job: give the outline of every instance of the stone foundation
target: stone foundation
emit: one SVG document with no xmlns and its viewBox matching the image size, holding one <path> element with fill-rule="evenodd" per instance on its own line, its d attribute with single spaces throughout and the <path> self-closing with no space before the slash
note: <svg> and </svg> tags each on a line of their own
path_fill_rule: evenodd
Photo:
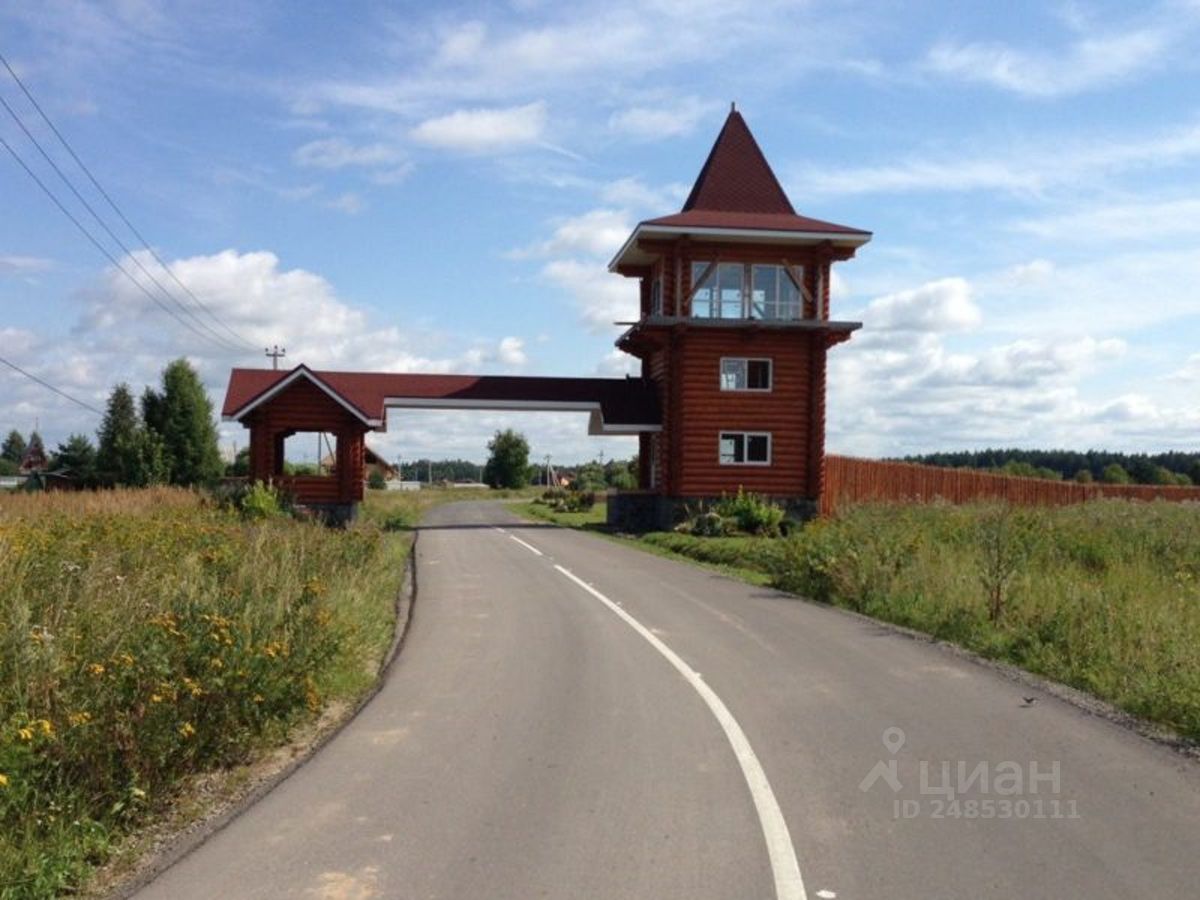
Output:
<svg viewBox="0 0 1200 900">
<path fill-rule="evenodd" d="M 639 491 L 620 491 L 609 493 L 607 500 L 607 524 L 617 530 L 631 533 L 671 530 L 691 513 L 710 506 L 722 498 L 716 497 L 667 497 L 656 493 Z M 771 497 L 772 501 L 783 507 L 787 518 L 796 521 L 806 521 L 818 515 L 818 504 L 814 499 L 798 497 Z"/>
</svg>

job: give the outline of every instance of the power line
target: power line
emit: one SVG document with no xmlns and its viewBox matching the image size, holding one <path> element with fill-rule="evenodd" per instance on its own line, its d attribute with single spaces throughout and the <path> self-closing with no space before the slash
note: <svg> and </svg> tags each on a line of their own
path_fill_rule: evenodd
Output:
<svg viewBox="0 0 1200 900">
<path fill-rule="evenodd" d="M 236 341 L 248 349 L 255 347 L 230 327 L 182 281 L 153 248 L 151 244 L 133 224 L 109 193 L 101 184 L 56 126 L 1 52 L 0 60 L 11 77 L 48 127 L 95 188 L 144 248 L 175 283 L 218 325 Z M 101 222 L 106 231 L 129 253 L 122 242 Z M 43 150 L 43 154 L 63 179 L 67 180 Z M 80 197 L 97 221 L 101 221 L 93 209 Z M 23 130 L 29 135 L 28 129 L 17 119 Z M 41 149 L 35 138 L 30 134 L 30 139 Z M 10 114 L 16 119 L 15 114 L 9 109 Z M 78 192 L 72 187 L 72 191 L 78 196 Z M 184 306 L 176 300 L 177 305 Z"/>
<path fill-rule="evenodd" d="M 104 412 L 89 404 L 76 398 L 0 356 L 0 362 L 47 389 L 95 414 L 103 416 Z"/>
<path fill-rule="evenodd" d="M 154 303 L 199 337 L 211 341 L 216 339 L 201 331 L 168 306 L 159 298 L 153 294 L 125 268 L 65 206 L 4 138 L 0 135 L 0 143 L 55 205 L 98 250 L 123 274 Z M 218 342 L 220 346 L 225 347 L 224 343 Z"/>
<path fill-rule="evenodd" d="M 99 215 L 90 203 L 82 195 L 4 98 L 0 95 L 0 104 L 21 129 L 42 157 L 68 189 L 83 206 L 97 223 L 162 294 L 195 322 L 198 327 L 203 328 L 217 342 L 228 349 L 239 349 L 200 319 L 176 297 L 165 288 Z"/>
</svg>

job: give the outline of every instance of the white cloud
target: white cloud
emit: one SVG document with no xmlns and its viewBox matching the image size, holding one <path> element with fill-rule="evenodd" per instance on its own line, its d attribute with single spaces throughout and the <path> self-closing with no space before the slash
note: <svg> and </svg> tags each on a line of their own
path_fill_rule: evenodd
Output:
<svg viewBox="0 0 1200 900">
<path fill-rule="evenodd" d="M 293 157 L 298 166 L 328 169 L 340 169 L 346 167 L 374 167 L 394 164 L 402 160 L 402 154 L 399 149 L 382 143 L 355 145 L 342 138 L 337 137 L 312 141 L 303 145 L 296 150 Z"/>
<path fill-rule="evenodd" d="M 53 261 L 44 258 L 14 255 L 0 255 L 0 275 L 6 274 L 27 275 L 46 271 L 53 267 Z"/>
<path fill-rule="evenodd" d="M 424 120 L 410 132 L 414 140 L 430 146 L 468 153 L 483 153 L 509 150 L 535 144 L 542 140 L 546 124 L 546 104 L 539 101 L 521 106 L 498 108 L 461 109 L 447 115 Z"/>
<path fill-rule="evenodd" d="M 1066 47 L 1040 52 L 1031 52 L 996 43 L 939 44 L 929 52 L 925 64 L 931 71 L 989 85 L 1025 95 L 1046 98 L 1075 94 L 1109 85 L 1162 66 L 1178 35 L 1178 30 L 1157 25 L 1140 28 L 1123 28 L 1108 34 L 1082 35 Z"/>
<path fill-rule="evenodd" d="M 631 279 L 620 278 L 608 272 L 602 262 L 586 263 L 571 259 L 549 261 L 542 269 L 542 276 L 571 295 L 586 323 L 595 331 L 609 331 L 615 322 L 633 320 L 638 315 L 638 294 L 636 282 Z"/>
<path fill-rule="evenodd" d="M 211 311 L 254 348 L 280 343 L 287 348 L 284 366 L 304 363 L 315 369 L 406 372 L 512 371 L 529 363 L 523 338 L 511 334 L 497 340 L 435 331 L 417 324 L 379 325 L 338 297 L 331 283 L 311 271 L 283 268 L 275 253 L 227 251 L 170 262 L 172 271 Z M 24 329 L 0 327 L 0 343 L 7 358 L 82 400 L 102 409 L 111 386 L 124 379 L 138 392 L 144 384 L 156 384 L 162 367 L 172 358 L 187 355 L 200 373 L 216 409 L 220 407 L 231 366 L 265 366 L 268 362 L 257 349 L 241 352 L 203 341 L 167 315 L 118 272 L 109 269 L 82 296 L 82 315 L 67 338 L 44 338 Z M 92 434 L 99 424 L 95 417 L 7 369 L 0 366 L 0 421 L 27 431 L 37 418 L 52 445 L 74 430 Z M 479 420 L 466 420 L 463 434 L 482 448 L 488 432 Z M 437 425 L 427 434 L 405 436 L 404 441 L 420 440 L 425 446 L 438 447 L 442 436 Z M 224 441 L 246 442 L 244 428 L 229 424 L 221 426 Z M 586 433 L 586 416 L 572 419 L 578 437 Z M 142 262 L 149 267 L 154 263 L 147 253 Z"/>
<path fill-rule="evenodd" d="M 677 99 L 663 100 L 659 105 L 647 106 L 635 106 L 613 113 L 608 120 L 610 130 L 642 140 L 655 140 L 683 135 L 691 133 L 702 119 L 718 108 L 715 104 L 690 96 Z"/>
<path fill-rule="evenodd" d="M 1168 377 L 1168 381 L 1188 383 L 1196 384 L 1200 384 L 1200 352 L 1194 353 L 1187 357 L 1182 366 L 1173 372 Z"/>
<path fill-rule="evenodd" d="M 623 211 L 601 208 L 561 221 L 548 239 L 512 253 L 515 258 L 579 254 L 602 257 L 606 260 L 621 246 L 633 229 Z"/>
<path fill-rule="evenodd" d="M 1014 229 L 1036 236 L 1061 242 L 1101 242 L 1105 243 L 1143 241 L 1179 240 L 1186 237 L 1200 235 L 1200 199 L 1185 198 L 1094 204 L 1066 213 L 1050 214 L 1014 223 Z"/>
<path fill-rule="evenodd" d="M 527 363 L 528 359 L 524 349 L 524 341 L 517 337 L 509 336 L 502 339 L 499 343 L 497 350 L 497 357 L 501 363 L 513 367 L 522 367 Z"/>
<path fill-rule="evenodd" d="M 343 192 L 331 200 L 326 204 L 329 208 L 342 212 L 348 215 L 356 215 L 361 212 L 366 208 L 366 202 L 361 195 L 355 192 Z"/>
<path fill-rule="evenodd" d="M 443 65 L 458 66 L 470 64 L 478 60 L 487 36 L 487 24 L 477 20 L 463 23 L 453 28 L 444 38 L 437 52 L 437 62 Z"/>
<path fill-rule="evenodd" d="M 1005 277 L 1018 284 L 1036 283 L 1053 275 L 1055 271 L 1054 263 L 1045 259 L 1039 258 L 1012 266 L 1004 273 Z"/>
<path fill-rule="evenodd" d="M 595 371 L 597 375 L 609 377 L 632 376 L 641 376 L 641 360 L 621 350 L 615 348 L 610 351 L 597 363 Z"/>
<path fill-rule="evenodd" d="M 599 194 L 601 201 L 606 204 L 624 209 L 648 212 L 655 215 L 664 215 L 678 210 L 684 201 L 690 189 L 688 185 L 680 183 L 672 183 L 659 187 L 652 187 L 635 177 L 625 177 L 607 183 L 601 186 Z"/>
<path fill-rule="evenodd" d="M 978 325 L 982 318 L 980 310 L 972 298 L 972 287 L 964 278 L 952 277 L 927 283 L 917 288 L 897 292 L 872 300 L 863 315 L 876 328 L 891 331 L 940 333 L 970 329 Z"/>
<path fill-rule="evenodd" d="M 1096 179 L 1130 171 L 1165 167 L 1200 158 L 1200 125 L 1190 124 L 1149 136 L 1130 139 L 1127 135 L 1093 135 L 1083 140 L 1078 138 L 1005 147 L 1002 153 L 994 156 L 948 155 L 944 152 L 915 155 L 895 163 L 824 171 L 810 167 L 793 173 L 791 180 L 799 185 L 797 194 L 855 195 L 876 193 L 998 191 L 1030 195 L 1061 185 L 1075 185 L 1094 189 Z"/>
<path fill-rule="evenodd" d="M 513 103 L 535 96 L 562 96 L 574 98 L 562 108 L 593 106 L 601 97 L 606 107 L 653 109 L 646 88 L 652 74 L 683 66 L 692 74 L 699 60 L 711 67 L 731 60 L 744 67 L 747 54 L 754 53 L 756 78 L 784 84 L 799 73 L 823 68 L 847 71 L 850 46 L 862 30 L 861 16 L 794 0 L 727 0 L 699 3 L 582 0 L 568 6 L 540 4 L 517 15 L 497 16 L 490 22 L 471 20 L 447 28 L 441 21 L 427 27 L 408 13 L 396 14 L 391 28 L 403 35 L 405 54 L 370 75 L 320 80 L 286 87 L 294 110 L 307 116 L 329 105 L 409 116 L 426 115 L 430 106 Z M 797 53 L 796 34 L 804 34 L 804 52 Z"/>
<path fill-rule="evenodd" d="M 1083 390 L 1091 378 L 1126 355 L 1128 347 L 1124 340 L 1087 335 L 1058 338 L 1021 338 L 968 350 L 955 347 L 954 331 L 979 328 L 982 316 L 971 298 L 973 287 L 962 279 L 948 278 L 878 298 L 866 306 L 863 331 L 830 354 L 829 443 L 832 451 L 866 455 L 896 455 L 945 448 L 997 446 L 1139 447 L 1152 440 L 1175 441 L 1179 435 L 1165 426 L 1161 409 L 1151 414 L 1129 407 L 1128 427 L 1106 430 L 1097 425 L 1101 405 L 1084 401 Z"/>
</svg>

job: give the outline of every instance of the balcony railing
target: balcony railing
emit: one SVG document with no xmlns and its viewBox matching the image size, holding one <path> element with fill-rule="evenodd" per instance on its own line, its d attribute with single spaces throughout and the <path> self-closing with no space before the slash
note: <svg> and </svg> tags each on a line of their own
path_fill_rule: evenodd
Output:
<svg viewBox="0 0 1200 900">
<path fill-rule="evenodd" d="M 701 296 L 699 291 L 692 301 L 692 317 L 712 319 L 743 319 L 773 321 L 797 321 L 803 318 L 803 306 L 801 300 L 787 301 L 772 301 L 748 299 L 738 296 L 719 298 L 715 301 Z"/>
</svg>

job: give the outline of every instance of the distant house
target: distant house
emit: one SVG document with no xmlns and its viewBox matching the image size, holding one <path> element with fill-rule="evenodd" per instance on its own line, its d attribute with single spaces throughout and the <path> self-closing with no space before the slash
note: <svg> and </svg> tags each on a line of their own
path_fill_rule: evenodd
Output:
<svg viewBox="0 0 1200 900">
<path fill-rule="evenodd" d="M 398 479 L 400 475 L 399 467 L 389 463 L 377 454 L 369 447 L 364 447 L 364 466 L 363 471 L 364 481 L 368 480 L 375 471 L 382 475 L 385 481 L 390 481 Z M 320 465 L 323 472 L 330 474 L 336 474 L 336 460 L 334 454 L 330 453 L 321 460 Z"/>
<path fill-rule="evenodd" d="M 18 472 L 22 475 L 29 475 L 33 473 L 43 471 L 48 468 L 48 460 L 42 448 L 34 443 L 27 447 L 19 465 Z"/>
</svg>

